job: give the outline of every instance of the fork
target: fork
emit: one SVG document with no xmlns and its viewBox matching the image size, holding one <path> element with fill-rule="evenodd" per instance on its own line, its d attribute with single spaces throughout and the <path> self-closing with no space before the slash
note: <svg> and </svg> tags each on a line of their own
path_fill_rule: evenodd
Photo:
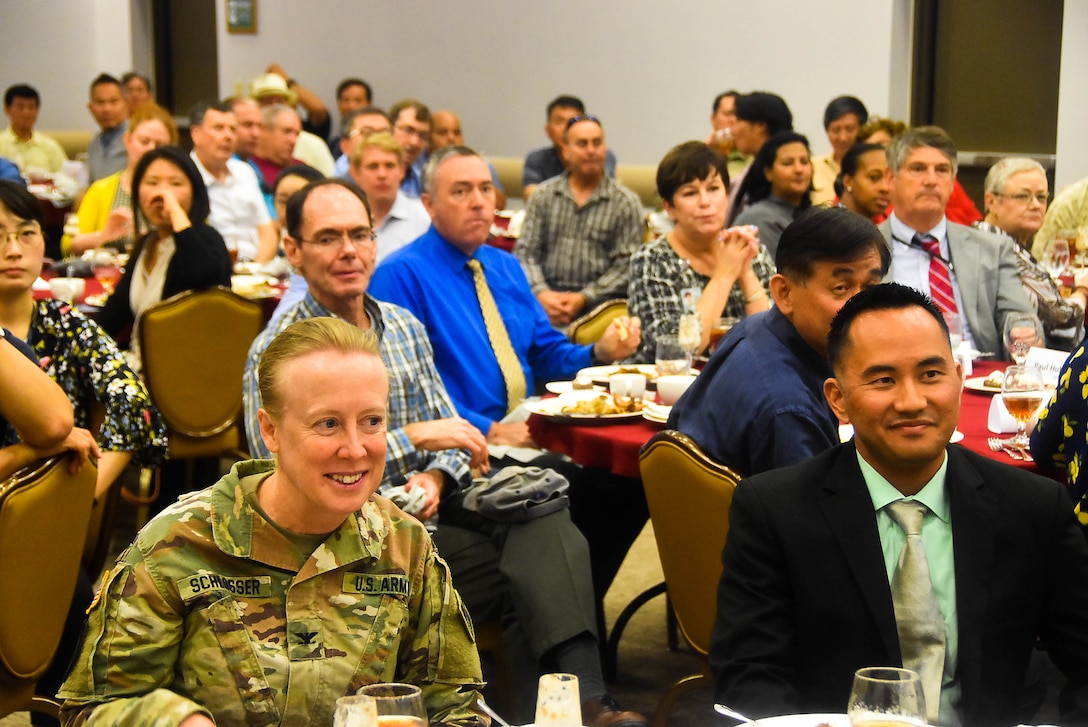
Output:
<svg viewBox="0 0 1088 727">
<path fill-rule="evenodd" d="M 991 437 L 987 439 L 987 443 L 990 449 L 996 452 L 1003 451 L 1013 459 L 1020 461 L 1025 459 L 1024 454 L 1020 451 L 1009 446 L 1001 439 L 997 437 Z"/>
</svg>

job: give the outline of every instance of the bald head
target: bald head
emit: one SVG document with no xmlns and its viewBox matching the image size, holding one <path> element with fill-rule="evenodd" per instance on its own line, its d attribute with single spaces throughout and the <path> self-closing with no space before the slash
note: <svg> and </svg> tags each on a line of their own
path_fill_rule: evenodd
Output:
<svg viewBox="0 0 1088 727">
<path fill-rule="evenodd" d="M 464 144 L 460 119 L 454 112 L 447 110 L 439 110 L 432 115 L 432 122 L 430 138 L 430 148 L 432 152 L 440 148 L 448 146 L 460 146 Z"/>
</svg>

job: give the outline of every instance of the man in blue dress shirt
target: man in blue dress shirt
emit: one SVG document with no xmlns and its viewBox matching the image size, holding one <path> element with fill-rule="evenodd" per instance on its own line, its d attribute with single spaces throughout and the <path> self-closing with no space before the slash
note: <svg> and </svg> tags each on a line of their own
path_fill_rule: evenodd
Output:
<svg viewBox="0 0 1088 727">
<path fill-rule="evenodd" d="M 571 378 L 583 367 L 623 360 L 636 349 L 641 335 L 637 319 L 620 318 L 611 325 L 600 341 L 592 345 L 575 345 L 552 327 L 545 312 L 534 296 L 518 261 L 510 254 L 485 244 L 493 218 L 494 190 L 486 162 L 472 149 L 452 145 L 434 153 L 425 165 L 423 202 L 434 224 L 420 239 L 390 255 L 375 271 L 370 290 L 373 297 L 409 308 L 424 325 L 434 349 L 435 364 L 460 415 L 486 434 L 490 445 L 535 446 L 525 421 L 503 421 L 518 398 L 510 394 L 506 377 L 511 375 L 510 365 L 522 375 L 521 393 L 533 393 L 535 382 Z M 597 596 L 602 597 L 649 514 L 639 483 L 604 471 L 585 470 L 556 455 L 542 455 L 531 463 L 560 471 L 571 483 L 572 517 L 590 543 Z M 509 364 L 505 375 L 492 343 L 471 268 L 478 264 L 498 310 L 516 361 Z"/>
</svg>

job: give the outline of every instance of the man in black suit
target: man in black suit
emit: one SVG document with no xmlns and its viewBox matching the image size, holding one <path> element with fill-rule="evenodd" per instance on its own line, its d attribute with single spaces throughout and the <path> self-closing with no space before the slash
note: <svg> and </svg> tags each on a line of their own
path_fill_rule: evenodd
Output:
<svg viewBox="0 0 1088 727">
<path fill-rule="evenodd" d="M 832 324 L 828 348 L 835 375 L 825 383 L 825 395 L 838 417 L 855 425 L 855 439 L 801 463 L 743 480 L 734 498 L 710 658 L 716 678 L 716 699 L 751 715 L 844 711 L 856 668 L 904 663 L 891 583 L 907 537 L 890 513 L 898 500 L 925 504 L 921 535 L 943 636 L 943 675 L 938 661 L 933 701 L 941 710 L 937 724 L 988 727 L 1011 725 L 1030 718 L 1021 707 L 1029 661 L 1037 636 L 1069 680 L 1061 695 L 1062 725 L 1088 725 L 1088 547 L 1076 526 L 1068 499 L 1058 484 L 947 444 L 958 419 L 962 372 L 951 356 L 947 328 L 931 300 L 905 286 L 887 283 L 860 292 L 845 305 Z"/>
</svg>

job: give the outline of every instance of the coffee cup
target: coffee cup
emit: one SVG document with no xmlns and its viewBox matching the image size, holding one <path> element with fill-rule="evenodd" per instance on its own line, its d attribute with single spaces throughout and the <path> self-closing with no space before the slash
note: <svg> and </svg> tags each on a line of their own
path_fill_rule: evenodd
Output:
<svg viewBox="0 0 1088 727">
<path fill-rule="evenodd" d="M 612 375 L 609 379 L 609 390 L 614 395 L 624 396 L 634 398 L 642 398 L 646 390 L 646 377 L 641 374 L 635 373 L 619 373 Z"/>
<path fill-rule="evenodd" d="M 670 375 L 657 378 L 657 390 L 661 405 L 672 406 L 695 380 L 696 376 L 686 375 Z"/>
</svg>

